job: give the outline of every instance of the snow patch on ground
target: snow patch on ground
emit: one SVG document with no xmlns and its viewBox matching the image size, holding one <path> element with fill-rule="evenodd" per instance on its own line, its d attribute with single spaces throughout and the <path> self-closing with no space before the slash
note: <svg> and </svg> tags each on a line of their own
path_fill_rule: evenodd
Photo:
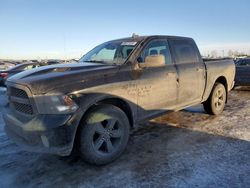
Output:
<svg viewBox="0 0 250 188">
<path fill-rule="evenodd" d="M 105 166 L 99 167 L 92 166 L 85 163 L 78 158 L 59 157 L 52 155 L 32 153 L 23 151 L 10 140 L 9 140 L 4 132 L 4 123 L 2 119 L 3 107 L 7 102 L 6 96 L 2 93 L 0 97 L 0 173 L 1 187 L 95 187 L 248 187 L 250 183 L 249 173 L 250 167 L 250 91 L 235 90 L 230 93 L 228 103 L 222 115 L 218 116 L 210 116 L 204 113 L 202 106 L 193 107 L 179 112 L 174 112 L 143 124 L 131 137 L 127 148 L 124 154 L 117 160 L 113 163 Z"/>
</svg>

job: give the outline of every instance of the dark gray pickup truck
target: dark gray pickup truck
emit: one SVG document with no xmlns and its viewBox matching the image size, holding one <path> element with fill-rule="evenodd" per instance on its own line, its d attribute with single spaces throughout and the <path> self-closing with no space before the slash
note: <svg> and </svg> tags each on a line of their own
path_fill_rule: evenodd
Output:
<svg viewBox="0 0 250 188">
<path fill-rule="evenodd" d="M 87 162 L 98 165 L 106 164 L 118 158 L 124 150 L 128 142 L 130 130 L 134 128 L 138 123 L 170 111 L 177 111 L 202 102 L 207 113 L 216 115 L 221 113 L 227 100 L 227 94 L 234 87 L 235 66 L 233 60 L 203 61 L 194 40 L 190 38 L 169 36 L 148 36 L 146 37 L 134 37 L 115 40 L 103 43 L 89 52 L 80 59 L 79 63 L 47 66 L 20 73 L 8 79 L 6 83 L 9 100 L 9 106 L 4 114 L 5 130 L 11 139 L 28 150 L 32 151 L 52 153 L 65 156 L 71 154 L 73 149 Z"/>
</svg>

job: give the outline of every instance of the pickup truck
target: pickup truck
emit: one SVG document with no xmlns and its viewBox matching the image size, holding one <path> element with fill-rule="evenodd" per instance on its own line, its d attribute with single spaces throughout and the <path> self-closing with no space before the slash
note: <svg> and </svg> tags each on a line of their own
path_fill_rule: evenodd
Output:
<svg viewBox="0 0 250 188">
<path fill-rule="evenodd" d="M 25 149 L 30 151 L 51 153 L 66 156 L 76 152 L 86 162 L 96 165 L 103 165 L 111 162 L 118 158 L 125 149 L 131 131 L 141 122 L 171 111 L 176 111 L 202 103 L 206 112 L 210 114 L 217 115 L 222 112 L 227 101 L 228 92 L 234 87 L 235 66 L 232 60 L 203 61 L 198 49 L 193 39 L 189 38 L 172 36 L 135 36 L 106 42 L 96 47 L 81 58 L 78 63 L 47 66 L 19 73 L 7 79 L 7 94 L 9 98 L 9 105 L 4 113 L 5 129 L 7 134 L 12 140 Z"/>
</svg>

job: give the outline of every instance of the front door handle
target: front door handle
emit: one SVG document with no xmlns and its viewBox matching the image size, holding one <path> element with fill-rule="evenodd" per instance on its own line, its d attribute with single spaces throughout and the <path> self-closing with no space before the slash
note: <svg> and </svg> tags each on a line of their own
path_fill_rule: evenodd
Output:
<svg viewBox="0 0 250 188">
<path fill-rule="evenodd" d="M 203 69 L 201 68 L 196 68 L 196 71 L 199 72 L 203 71 Z"/>
</svg>

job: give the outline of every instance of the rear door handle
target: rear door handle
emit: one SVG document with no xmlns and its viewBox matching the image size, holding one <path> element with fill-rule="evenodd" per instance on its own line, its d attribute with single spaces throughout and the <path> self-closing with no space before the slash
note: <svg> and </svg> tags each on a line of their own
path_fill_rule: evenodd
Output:
<svg viewBox="0 0 250 188">
<path fill-rule="evenodd" d="M 176 72 L 167 72 L 166 75 L 168 76 L 174 74 L 176 74 Z"/>
<path fill-rule="evenodd" d="M 180 81 L 178 77 L 176 80 L 177 87 L 179 87 L 180 83 Z"/>
</svg>

